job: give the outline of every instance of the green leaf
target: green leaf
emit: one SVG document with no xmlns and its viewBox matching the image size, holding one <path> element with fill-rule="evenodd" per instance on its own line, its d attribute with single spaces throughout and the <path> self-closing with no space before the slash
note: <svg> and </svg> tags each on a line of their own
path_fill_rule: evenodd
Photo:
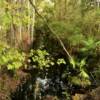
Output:
<svg viewBox="0 0 100 100">
<path fill-rule="evenodd" d="M 76 67 L 76 63 L 74 59 L 72 57 L 70 60 L 70 65 L 71 63 L 74 69 Z"/>
<path fill-rule="evenodd" d="M 59 65 L 64 64 L 66 64 L 65 60 L 60 58 L 60 59 L 57 60 L 57 64 Z"/>
<path fill-rule="evenodd" d="M 80 63 L 80 67 L 82 67 L 86 65 L 86 59 L 82 59 Z"/>
<path fill-rule="evenodd" d="M 89 75 L 83 70 L 82 70 L 79 75 L 80 77 L 84 78 L 89 79 Z"/>
<path fill-rule="evenodd" d="M 81 78 L 74 76 L 72 77 L 71 78 L 71 83 L 79 86 L 85 87 L 91 85 L 91 83 L 89 79 Z"/>
</svg>

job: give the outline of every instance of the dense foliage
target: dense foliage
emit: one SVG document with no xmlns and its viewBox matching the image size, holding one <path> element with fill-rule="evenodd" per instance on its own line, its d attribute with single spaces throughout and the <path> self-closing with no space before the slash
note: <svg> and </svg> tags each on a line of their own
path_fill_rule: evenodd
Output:
<svg viewBox="0 0 100 100">
<path fill-rule="evenodd" d="M 20 53 L 19 51 L 14 48 L 10 48 L 7 44 L 1 43 L 0 44 L 0 69 L 2 69 L 6 67 L 8 70 L 13 70 L 14 71 L 18 69 L 23 65 L 25 58 L 25 54 L 24 53 Z"/>
<path fill-rule="evenodd" d="M 30 71 L 32 77 L 36 84 L 38 80 L 42 85 L 39 87 L 44 86 L 44 88 L 39 90 L 37 95 L 36 91 L 37 87 L 34 88 L 34 95 L 40 96 L 40 94 L 44 96 L 49 94 L 49 91 L 59 98 L 55 100 L 62 100 L 62 98 L 69 100 L 71 95 L 75 93 L 75 89 L 83 90 L 92 88 L 96 87 L 100 85 L 100 0 L 35 0 L 7 0 L 0 0 L 0 57 L 0 73 L 5 70 L 12 71 L 16 74 L 17 70 L 25 70 L 26 72 Z M 49 85 L 48 90 L 44 84 L 47 82 Z"/>
</svg>

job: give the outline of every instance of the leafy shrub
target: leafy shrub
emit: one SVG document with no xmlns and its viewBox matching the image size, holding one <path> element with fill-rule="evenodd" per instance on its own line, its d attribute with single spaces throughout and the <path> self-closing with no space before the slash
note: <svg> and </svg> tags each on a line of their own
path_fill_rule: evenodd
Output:
<svg viewBox="0 0 100 100">
<path fill-rule="evenodd" d="M 71 78 L 71 84 L 78 85 L 79 86 L 86 87 L 92 84 L 91 83 L 88 79 L 83 78 L 81 79 L 80 77 L 74 76 L 72 77 Z"/>
<path fill-rule="evenodd" d="M 69 75 L 69 81 L 73 84 L 78 85 L 84 87 L 89 86 L 87 85 L 91 85 L 90 77 L 88 73 L 86 72 L 88 72 L 86 68 L 86 63 L 87 65 L 86 59 L 87 58 L 85 58 L 81 60 L 74 60 L 76 59 L 72 57 L 70 60 L 70 64 L 71 64 L 73 69 L 76 70 L 76 74 L 74 73 L 76 75 L 73 75 L 73 73 Z"/>
<path fill-rule="evenodd" d="M 68 38 L 68 39 L 70 43 L 72 46 L 76 46 L 80 44 L 82 44 L 82 42 L 85 38 L 83 34 L 76 34 L 71 36 Z"/>
<path fill-rule="evenodd" d="M 75 34 L 73 35 L 77 34 L 80 34 L 81 32 L 81 28 L 80 27 L 75 24 L 77 23 L 70 23 L 66 21 L 65 22 L 63 21 L 54 21 L 50 23 L 50 25 L 55 32 L 57 34 L 63 38 L 67 38 L 66 39 L 70 37 L 66 37 L 71 35 Z"/>
<path fill-rule="evenodd" d="M 11 48 L 7 45 L 0 44 L 1 45 L 0 48 L 0 69 L 4 67 L 7 67 L 8 70 L 14 70 L 18 69 L 22 66 L 25 59 L 25 54 L 23 53 L 21 53 L 17 50 L 13 48 Z"/>
<path fill-rule="evenodd" d="M 91 9 L 93 10 L 89 10 L 86 14 L 85 12 L 85 17 L 84 15 L 83 20 L 82 24 L 83 22 L 82 28 L 83 26 L 83 33 L 84 33 L 88 36 L 90 36 L 94 34 L 94 37 L 96 37 L 100 39 L 99 35 L 100 31 L 99 25 L 100 21 L 99 22 L 100 16 L 100 9 Z"/>
<path fill-rule="evenodd" d="M 42 69 L 43 69 L 47 67 L 47 68 L 51 66 L 54 66 L 55 64 L 55 62 L 53 61 L 55 61 L 53 57 L 45 50 L 41 50 L 40 49 L 36 50 L 31 50 L 30 55 L 31 58 L 32 56 L 32 61 L 34 65 L 36 65 L 37 68 Z M 57 62 L 58 65 L 62 64 L 66 64 L 67 63 L 63 60 L 65 59 L 58 59 Z"/>
<path fill-rule="evenodd" d="M 81 48 L 81 51 L 86 52 L 96 50 L 97 47 L 100 46 L 100 41 L 98 41 L 93 37 L 89 37 L 86 39 L 82 40 L 83 46 L 83 48 Z"/>
<path fill-rule="evenodd" d="M 40 69 L 43 69 L 45 67 L 50 67 L 50 65 L 54 65 L 53 58 L 51 57 L 50 56 L 48 52 L 45 51 L 47 50 L 42 50 L 44 51 L 37 49 L 39 50 L 31 50 L 30 55 L 32 57 L 32 61 L 38 65 L 36 66 Z"/>
<path fill-rule="evenodd" d="M 66 28 L 67 24 L 65 22 L 61 21 L 54 21 L 50 24 L 53 29 L 56 33 L 57 34 L 61 34 L 66 32 L 67 31 Z"/>
</svg>

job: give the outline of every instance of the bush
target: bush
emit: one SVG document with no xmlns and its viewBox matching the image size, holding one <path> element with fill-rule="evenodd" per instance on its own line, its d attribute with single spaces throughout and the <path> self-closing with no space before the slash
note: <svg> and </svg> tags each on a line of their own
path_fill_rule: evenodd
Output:
<svg viewBox="0 0 100 100">
<path fill-rule="evenodd" d="M 2 67 L 7 67 L 8 70 L 12 70 L 15 71 L 15 70 L 20 68 L 23 64 L 25 59 L 25 54 L 21 52 L 20 53 L 17 49 L 13 48 L 10 48 L 8 45 L 4 44 L 0 44 L 1 45 L 0 48 L 0 69 L 4 68 Z"/>
<path fill-rule="evenodd" d="M 56 60 L 58 61 L 56 63 L 55 60 L 46 50 L 42 50 L 38 49 L 36 50 L 31 50 L 30 55 L 31 59 L 32 57 L 33 67 L 35 64 L 37 68 L 42 69 L 47 68 L 53 66 L 57 63 L 58 65 L 62 64 L 66 64 L 65 60 L 60 58 Z"/>
</svg>

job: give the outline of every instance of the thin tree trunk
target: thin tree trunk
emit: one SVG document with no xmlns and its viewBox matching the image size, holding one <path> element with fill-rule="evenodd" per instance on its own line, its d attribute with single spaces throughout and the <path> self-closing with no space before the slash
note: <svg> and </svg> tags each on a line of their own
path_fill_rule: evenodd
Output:
<svg viewBox="0 0 100 100">
<path fill-rule="evenodd" d="M 32 7 L 33 14 L 32 12 L 32 22 L 31 35 L 31 42 L 33 42 L 34 35 L 34 31 L 35 21 L 35 11 Z M 33 4 L 35 5 L 35 0 L 33 0 Z"/>
</svg>

